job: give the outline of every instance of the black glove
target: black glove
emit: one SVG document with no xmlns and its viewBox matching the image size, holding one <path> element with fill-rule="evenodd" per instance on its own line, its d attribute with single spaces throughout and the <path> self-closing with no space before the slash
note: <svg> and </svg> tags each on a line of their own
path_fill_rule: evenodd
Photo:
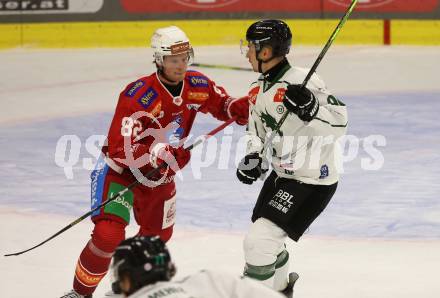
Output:
<svg viewBox="0 0 440 298">
<path fill-rule="evenodd" d="M 294 84 L 288 86 L 283 99 L 283 103 L 289 111 L 294 113 L 303 121 L 309 122 L 314 119 L 319 109 L 319 105 L 318 101 L 315 97 L 311 91 L 306 88 L 301 88 L 301 85 Z"/>
<path fill-rule="evenodd" d="M 256 151 L 255 153 L 251 153 L 245 156 L 241 161 L 237 169 L 236 173 L 239 180 L 243 183 L 247 184 L 251 184 L 257 180 L 260 176 L 268 170 L 268 168 L 266 165 L 263 169 L 263 160 Z"/>
</svg>

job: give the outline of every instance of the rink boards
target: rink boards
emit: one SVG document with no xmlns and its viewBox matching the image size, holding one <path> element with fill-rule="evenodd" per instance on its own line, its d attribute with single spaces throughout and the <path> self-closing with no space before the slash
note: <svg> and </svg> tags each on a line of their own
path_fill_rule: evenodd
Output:
<svg viewBox="0 0 440 298">
<path fill-rule="evenodd" d="M 170 25 L 177 25 L 185 31 L 194 45 L 237 45 L 244 36 L 247 27 L 255 20 L 168 20 L 166 21 L 135 21 L 113 22 L 65 22 L 43 23 L 20 23 L 0 24 L 0 48 L 14 48 L 18 47 L 35 48 L 80 48 L 103 47 L 144 47 L 149 45 L 149 38 L 157 28 Z M 440 21 L 436 20 L 361 20 L 355 19 L 346 23 L 338 38 L 337 43 L 343 45 L 379 45 L 383 44 L 402 45 L 440 45 Z M 294 38 L 293 43 L 298 45 L 320 45 L 325 43 L 339 20 L 323 20 L 310 19 L 306 20 L 286 20 L 292 29 Z"/>
</svg>

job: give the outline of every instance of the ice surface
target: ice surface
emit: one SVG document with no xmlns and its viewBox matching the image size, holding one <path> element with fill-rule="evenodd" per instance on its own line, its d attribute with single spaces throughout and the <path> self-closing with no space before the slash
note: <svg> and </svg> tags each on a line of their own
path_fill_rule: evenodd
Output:
<svg viewBox="0 0 440 298">
<path fill-rule="evenodd" d="M 288 244 L 293 258 L 292 269 L 300 272 L 297 296 L 312 297 L 440 297 L 440 288 L 434 276 L 440 262 L 440 169 L 440 126 L 437 115 L 440 108 L 440 85 L 436 74 L 440 64 L 440 49 L 436 47 L 332 47 L 318 70 L 331 90 L 347 104 L 349 111 L 349 134 L 359 139 L 359 154 L 351 162 L 346 162 L 337 193 L 326 211 L 312 226 L 302 242 Z M 1 254 L 17 251 L 34 245 L 87 211 L 89 204 L 89 170 L 83 168 L 93 156 L 84 147 L 89 136 L 106 134 L 118 94 L 126 84 L 152 71 L 151 51 L 142 49 L 94 49 L 90 50 L 10 50 L 0 52 L 0 218 Z M 240 275 L 242 261 L 241 240 L 249 224 L 249 216 L 262 182 L 250 187 L 240 184 L 235 177 L 234 159 L 241 156 L 236 150 L 236 144 L 244 129 L 234 125 L 226 134 L 232 135 L 232 153 L 226 166 L 219 169 L 219 156 L 200 170 L 201 180 L 194 173 L 201 164 L 196 159 L 183 172 L 183 181 L 177 179 L 178 209 L 176 234 L 170 244 L 182 275 L 204 267 L 218 268 Z M 91 222 L 85 221 L 41 248 L 22 256 L 0 260 L 0 287 L 4 297 L 55 297 L 70 287 L 75 262 L 91 231 Z M 56 142 L 64 135 L 78 135 L 81 146 L 81 154 L 73 169 L 73 179 L 67 179 L 62 168 L 55 164 Z M 199 69 L 236 96 L 244 95 L 255 73 L 215 69 Z M 248 67 L 246 59 L 233 47 L 196 48 L 196 62 Z M 384 158 L 383 167 L 375 171 L 365 171 L 361 166 L 362 159 L 370 158 L 364 147 L 367 138 L 373 135 L 385 136 L 386 146 L 378 147 Z M 294 48 L 291 59 L 297 65 L 310 66 L 321 48 Z M 196 136 L 208 131 L 220 123 L 202 114 L 196 121 L 192 133 Z M 109 285 L 105 284 L 98 289 L 98 298 Z M 220 147 L 221 139 L 217 138 L 210 145 Z M 136 233 L 134 224 L 128 234 Z"/>
</svg>

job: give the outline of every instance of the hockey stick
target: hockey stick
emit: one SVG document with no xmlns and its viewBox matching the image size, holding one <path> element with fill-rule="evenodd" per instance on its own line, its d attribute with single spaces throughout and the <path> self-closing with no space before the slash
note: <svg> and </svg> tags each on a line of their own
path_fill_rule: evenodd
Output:
<svg viewBox="0 0 440 298">
<path fill-rule="evenodd" d="M 341 19 L 331 35 L 328 40 L 321 52 L 314 63 L 312 67 L 309 71 L 301 85 L 301 88 L 305 88 L 305 87 L 320 63 L 323 58 L 335 39 L 341 29 L 349 17 L 353 10 L 358 0 L 353 0 L 344 15 Z M 262 155 L 273 140 L 283 124 L 290 112 L 286 110 L 274 129 L 271 134 L 262 150 Z"/>
<path fill-rule="evenodd" d="M 86 213 L 48 238 L 42 242 L 28 249 L 15 253 L 8 254 L 4 255 L 5 257 L 12 256 L 17 256 L 32 250 L 39 247 L 61 234 L 74 226 L 89 216 L 94 212 L 98 210 L 106 205 L 111 202 L 115 200 L 134 187 L 144 180 L 136 180 L 127 186 L 127 187 L 108 199 L 104 202 L 90 211 Z M 233 117 L 222 124 L 207 134 L 202 136 L 195 142 L 191 145 L 184 149 L 191 150 L 229 125 L 236 120 L 236 117 Z M 144 177 L 144 179 L 147 179 L 155 174 L 168 165 L 164 163 L 158 167 L 148 172 Z"/>
<path fill-rule="evenodd" d="M 221 69 L 232 70 L 243 71 L 247 71 L 252 72 L 253 70 L 252 68 L 242 67 L 231 66 L 225 65 L 204 64 L 202 63 L 192 63 L 191 66 L 206 68 L 212 68 Z"/>
</svg>

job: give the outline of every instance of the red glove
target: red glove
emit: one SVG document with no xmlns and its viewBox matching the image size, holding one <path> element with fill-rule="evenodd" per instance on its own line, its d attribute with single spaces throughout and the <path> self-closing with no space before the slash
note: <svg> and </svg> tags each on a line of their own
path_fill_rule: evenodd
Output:
<svg viewBox="0 0 440 298">
<path fill-rule="evenodd" d="M 168 176 L 174 175 L 178 171 L 182 169 L 189 161 L 191 156 L 190 151 L 185 149 L 182 147 L 175 148 L 168 144 L 158 143 L 152 149 L 150 153 L 150 162 L 154 168 L 161 167 L 164 162 L 168 165 Z M 167 167 L 164 167 L 161 173 L 166 172 Z"/>
<path fill-rule="evenodd" d="M 239 125 L 245 125 L 248 123 L 249 113 L 249 96 L 245 96 L 240 98 L 236 99 L 231 98 L 229 102 L 227 107 L 227 111 L 228 115 L 230 118 L 237 117 L 236 122 Z"/>
</svg>

